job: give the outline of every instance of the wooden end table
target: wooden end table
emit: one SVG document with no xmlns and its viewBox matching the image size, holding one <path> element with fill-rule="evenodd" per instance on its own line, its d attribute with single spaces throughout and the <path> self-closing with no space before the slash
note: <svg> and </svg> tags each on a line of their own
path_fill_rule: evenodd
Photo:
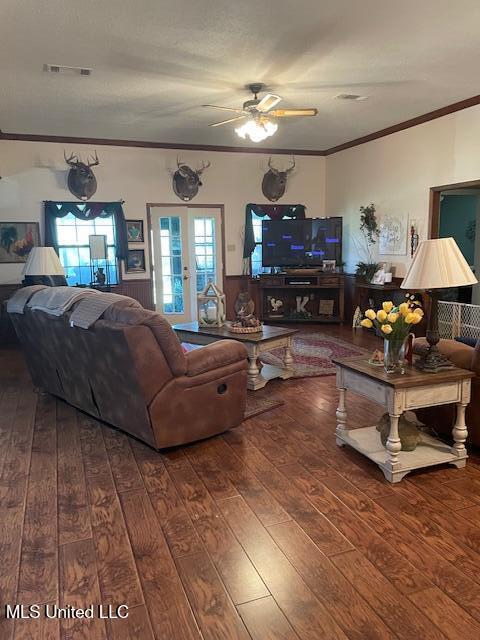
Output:
<svg viewBox="0 0 480 640">
<path fill-rule="evenodd" d="M 262 332 L 246 334 L 239 334 L 230 332 L 227 326 L 219 327 L 199 327 L 197 322 L 172 325 L 180 341 L 193 344 L 204 345 L 223 339 L 232 339 L 242 342 L 247 349 L 249 364 L 247 375 L 247 388 L 254 391 L 263 388 L 269 380 L 276 378 L 287 379 L 293 376 L 292 337 L 298 330 L 265 325 Z M 277 348 L 284 348 L 283 367 L 266 364 L 258 367 L 258 359 L 261 353 L 272 350 Z"/>
<path fill-rule="evenodd" d="M 404 374 L 386 374 L 383 369 L 369 364 L 365 356 L 351 358 L 333 359 L 337 369 L 337 387 L 339 391 L 339 402 L 337 410 L 336 443 L 340 446 L 349 445 L 376 463 L 381 469 L 389 482 L 397 483 L 411 470 L 448 463 L 460 468 L 465 466 L 467 457 L 465 443 L 468 434 L 465 422 L 465 411 L 470 401 L 471 380 L 473 372 L 458 368 L 433 374 L 421 372 L 410 366 Z M 451 447 L 424 432 L 416 449 L 410 452 L 402 451 L 398 430 L 399 419 L 404 411 L 451 403 L 455 403 L 457 407 L 457 417 L 452 431 L 454 443 Z M 349 430 L 347 426 L 346 395 L 347 390 L 362 396 L 385 407 L 390 417 L 390 430 L 385 449 L 381 442 L 380 435 L 375 426 Z"/>
</svg>

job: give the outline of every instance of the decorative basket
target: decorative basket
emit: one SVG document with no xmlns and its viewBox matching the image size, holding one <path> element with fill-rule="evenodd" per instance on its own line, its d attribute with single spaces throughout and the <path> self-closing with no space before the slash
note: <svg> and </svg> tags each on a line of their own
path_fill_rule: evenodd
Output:
<svg viewBox="0 0 480 640">
<path fill-rule="evenodd" d="M 263 329 L 262 325 L 261 325 L 254 327 L 237 327 L 230 325 L 228 327 L 228 331 L 232 333 L 243 334 L 257 333 L 262 331 Z"/>
</svg>

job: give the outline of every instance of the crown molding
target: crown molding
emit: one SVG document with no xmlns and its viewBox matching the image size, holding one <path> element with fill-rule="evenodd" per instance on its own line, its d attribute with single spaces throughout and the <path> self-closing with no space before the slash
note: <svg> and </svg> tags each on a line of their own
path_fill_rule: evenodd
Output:
<svg viewBox="0 0 480 640">
<path fill-rule="evenodd" d="M 324 155 L 328 156 L 339 152 L 392 134 L 430 121 L 473 106 L 480 104 L 480 94 L 472 97 L 449 105 L 427 113 L 402 122 L 345 143 L 324 150 Z"/>
<path fill-rule="evenodd" d="M 237 153 L 262 154 L 271 154 L 317 156 L 323 156 L 325 153 L 321 150 L 291 149 L 286 149 L 255 147 L 246 147 L 192 144 L 168 143 L 145 141 L 125 140 L 98 138 L 70 137 L 66 136 L 44 135 L 10 133 L 0 131 L 0 140 L 6 140 L 36 142 L 44 142 L 68 144 L 86 144 L 94 146 L 114 146 L 176 150 Z"/>
<path fill-rule="evenodd" d="M 0 140 L 6 140 L 36 142 L 46 142 L 66 144 L 86 144 L 94 146 L 113 146 L 194 151 L 240 153 L 257 154 L 311 156 L 328 156 L 404 130 L 480 104 L 480 94 L 446 106 L 355 139 L 324 150 L 291 149 L 250 147 L 168 143 L 144 141 L 75 137 L 47 135 L 8 133 L 0 131 Z"/>
</svg>

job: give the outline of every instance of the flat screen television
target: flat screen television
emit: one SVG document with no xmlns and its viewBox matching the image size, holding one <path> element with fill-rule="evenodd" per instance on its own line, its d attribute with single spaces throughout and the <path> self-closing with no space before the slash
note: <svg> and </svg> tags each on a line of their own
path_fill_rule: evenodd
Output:
<svg viewBox="0 0 480 640">
<path fill-rule="evenodd" d="M 283 220 L 262 220 L 262 266 L 267 267 L 307 267 L 321 266 L 324 260 L 335 260 L 337 264 L 341 262 L 342 256 L 342 217 L 328 217 L 324 218 L 289 219 Z"/>
</svg>

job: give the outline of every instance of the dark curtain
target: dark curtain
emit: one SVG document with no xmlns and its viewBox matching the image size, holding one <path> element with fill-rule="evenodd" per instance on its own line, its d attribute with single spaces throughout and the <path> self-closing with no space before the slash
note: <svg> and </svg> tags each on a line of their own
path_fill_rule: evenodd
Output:
<svg viewBox="0 0 480 640">
<path fill-rule="evenodd" d="M 246 205 L 245 220 L 245 230 L 244 249 L 243 256 L 244 260 L 249 259 L 255 248 L 255 242 L 252 219 L 252 215 L 255 214 L 260 217 L 267 217 L 274 220 L 278 220 L 285 217 L 294 218 L 305 218 L 305 206 L 300 204 L 291 205 L 261 205 L 250 203 Z"/>
<path fill-rule="evenodd" d="M 106 217 L 113 216 L 115 227 L 115 252 L 117 259 L 126 260 L 128 253 L 128 246 L 126 224 L 122 206 L 123 202 L 89 202 L 85 203 L 71 202 L 45 201 L 45 245 L 53 247 L 58 254 L 58 245 L 56 219 L 61 218 L 71 213 L 77 218 L 81 220 L 91 220 L 100 217 Z M 83 207 L 81 210 L 78 205 Z"/>
</svg>

